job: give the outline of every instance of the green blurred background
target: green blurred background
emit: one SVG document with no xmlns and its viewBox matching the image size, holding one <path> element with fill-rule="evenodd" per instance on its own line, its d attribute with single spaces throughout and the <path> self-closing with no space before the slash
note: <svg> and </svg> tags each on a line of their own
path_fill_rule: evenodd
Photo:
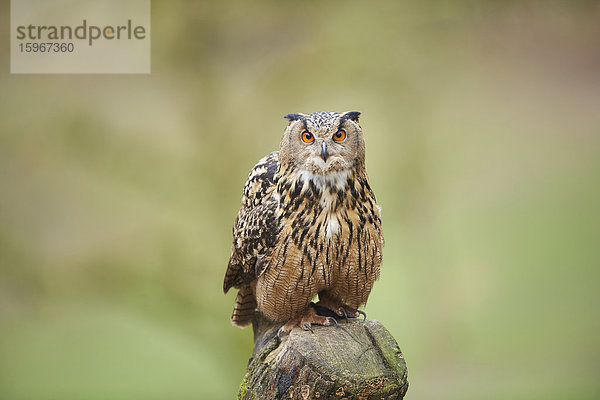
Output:
<svg viewBox="0 0 600 400">
<path fill-rule="evenodd" d="M 235 294 L 222 294 L 222 280 L 230 251 L 231 231 L 247 173 L 257 159 L 277 148 L 286 123 L 282 115 L 293 112 L 361 110 L 366 143 L 368 173 L 383 214 L 386 243 L 382 273 L 366 307 L 369 317 L 382 321 L 400 343 L 409 367 L 409 399 L 600 399 L 600 290 L 600 184 L 600 4 L 596 1 L 407 1 L 235 1 L 152 1 L 152 75 L 9 75 L 9 4 L 2 1 L 0 103 L 0 399 L 223 399 L 235 397 L 252 349 L 252 331 L 232 327 L 229 321 Z"/>
</svg>

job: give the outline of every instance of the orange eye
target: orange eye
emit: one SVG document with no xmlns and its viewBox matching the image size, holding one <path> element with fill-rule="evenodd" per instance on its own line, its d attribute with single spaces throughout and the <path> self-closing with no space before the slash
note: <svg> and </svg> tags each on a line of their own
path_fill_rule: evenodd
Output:
<svg viewBox="0 0 600 400">
<path fill-rule="evenodd" d="M 314 136 L 309 132 L 305 130 L 303 130 L 301 136 L 302 140 L 306 143 L 310 143 L 314 141 Z"/>
<path fill-rule="evenodd" d="M 336 141 L 340 142 L 346 139 L 346 134 L 345 130 L 341 129 L 340 129 L 333 135 L 333 139 Z"/>
</svg>

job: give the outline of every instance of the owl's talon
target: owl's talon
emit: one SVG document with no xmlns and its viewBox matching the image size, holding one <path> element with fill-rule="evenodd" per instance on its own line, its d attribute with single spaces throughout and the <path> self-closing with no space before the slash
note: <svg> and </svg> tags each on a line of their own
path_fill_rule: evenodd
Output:
<svg viewBox="0 0 600 400">
<path fill-rule="evenodd" d="M 357 310 L 357 313 L 361 315 L 363 315 L 364 319 L 363 317 L 363 321 L 365 321 L 367 317 L 365 312 L 361 310 Z"/>
<path fill-rule="evenodd" d="M 285 331 L 284 326 L 282 326 L 278 329 L 277 333 L 277 337 L 281 342 L 281 333 Z"/>
<path fill-rule="evenodd" d="M 340 310 L 343 314 L 345 320 L 348 320 L 349 319 L 348 315 L 346 311 L 343 307 L 340 307 Z"/>
<path fill-rule="evenodd" d="M 311 327 L 309 323 L 304 323 L 303 326 L 305 330 L 309 330 L 310 332 L 314 334 L 314 332 Z"/>
<path fill-rule="evenodd" d="M 332 317 L 327 317 L 327 321 L 333 321 L 333 322 L 335 325 L 337 329 L 339 327 L 338 323 L 336 319 Z"/>
</svg>

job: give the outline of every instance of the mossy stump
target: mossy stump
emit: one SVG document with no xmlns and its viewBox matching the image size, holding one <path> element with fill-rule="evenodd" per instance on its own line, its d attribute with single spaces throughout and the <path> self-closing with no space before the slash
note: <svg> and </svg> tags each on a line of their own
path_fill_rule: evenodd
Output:
<svg viewBox="0 0 600 400">
<path fill-rule="evenodd" d="M 396 341 L 380 322 L 373 320 L 358 320 L 339 321 L 339 327 L 312 326 L 314 333 L 297 328 L 281 335 L 281 342 L 277 337 L 277 326 L 273 326 L 263 320 L 254 322 L 255 344 L 254 351 L 237 398 L 246 400 L 257 399 L 402 399 L 408 388 L 406 363 Z"/>
</svg>

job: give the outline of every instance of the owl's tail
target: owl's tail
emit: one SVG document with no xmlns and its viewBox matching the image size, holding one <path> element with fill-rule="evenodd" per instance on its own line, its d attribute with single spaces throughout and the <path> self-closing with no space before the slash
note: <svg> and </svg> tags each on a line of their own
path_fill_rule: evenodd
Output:
<svg viewBox="0 0 600 400">
<path fill-rule="evenodd" d="M 250 285 L 242 285 L 237 295 L 236 302 L 231 319 L 232 323 L 237 326 L 242 328 L 251 323 L 256 313 L 256 308 L 257 306 L 253 287 Z"/>
</svg>

